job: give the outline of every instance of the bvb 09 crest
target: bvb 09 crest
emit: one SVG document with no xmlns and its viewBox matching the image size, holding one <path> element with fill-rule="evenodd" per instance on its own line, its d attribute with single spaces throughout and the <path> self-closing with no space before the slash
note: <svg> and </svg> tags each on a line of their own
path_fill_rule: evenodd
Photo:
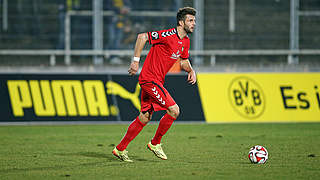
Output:
<svg viewBox="0 0 320 180">
<path fill-rule="evenodd" d="M 253 119 L 258 117 L 263 114 L 265 107 L 265 97 L 263 93 L 262 88 L 253 80 L 247 77 L 238 77 L 234 79 L 233 80 L 229 87 L 228 94 L 229 92 L 229 99 L 232 106 L 235 110 L 238 113 L 242 116 L 249 119 Z"/>
</svg>

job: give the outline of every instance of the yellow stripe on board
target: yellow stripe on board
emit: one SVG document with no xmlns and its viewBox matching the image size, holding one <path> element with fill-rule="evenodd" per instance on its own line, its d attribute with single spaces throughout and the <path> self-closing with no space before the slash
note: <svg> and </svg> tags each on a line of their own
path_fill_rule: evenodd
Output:
<svg viewBox="0 0 320 180">
<path fill-rule="evenodd" d="M 225 74 L 201 73 L 197 75 L 200 95 L 205 116 L 207 122 L 316 122 L 320 122 L 320 73 L 233 73 Z"/>
</svg>

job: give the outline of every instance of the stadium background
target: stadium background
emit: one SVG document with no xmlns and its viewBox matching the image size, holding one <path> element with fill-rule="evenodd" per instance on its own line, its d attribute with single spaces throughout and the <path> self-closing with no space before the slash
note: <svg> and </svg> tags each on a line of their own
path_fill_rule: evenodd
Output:
<svg viewBox="0 0 320 180">
<path fill-rule="evenodd" d="M 319 34 L 320 26 L 320 3 L 316 0 L 262 0 L 258 2 L 251 0 L 197 0 L 177 0 L 157 1 L 137 0 L 127 4 L 118 4 L 112 8 L 112 1 L 97 0 L 93 1 L 83 0 L 50 1 L 32 0 L 0 0 L 1 21 L 0 39 L 1 105 L 1 121 L 131 121 L 136 115 L 138 111 L 133 99 L 137 97 L 137 78 L 126 75 L 128 65 L 131 59 L 135 37 L 138 32 L 152 31 L 175 26 L 175 15 L 178 7 L 192 6 L 198 9 L 197 29 L 191 36 L 191 45 L 190 57 L 198 75 L 198 84 L 192 87 L 185 82 L 186 75 L 178 69 L 173 69 L 167 79 L 166 85 L 182 109 L 182 114 L 178 121 L 237 122 L 320 121 L 320 87 L 319 76 L 320 64 L 319 60 L 320 52 Z M 89 81 L 99 82 L 97 86 L 93 85 L 93 94 L 99 92 L 99 87 L 103 87 L 105 107 L 97 105 L 92 109 L 85 85 Z M 118 47 L 109 41 L 114 37 L 119 40 L 111 31 L 123 31 L 122 38 Z M 126 5 L 129 10 L 126 14 L 117 15 L 115 9 Z M 111 29 L 114 16 L 121 20 L 116 24 L 119 29 Z M 98 103 L 99 96 L 91 102 Z M 150 47 L 147 45 L 143 58 Z M 52 101 L 46 101 L 46 94 Z M 161 112 L 153 118 L 161 117 Z M 50 103 L 53 109 L 47 108 Z M 35 94 L 40 94 L 37 100 Z M 61 94 L 61 100 L 56 97 Z"/>
<path fill-rule="evenodd" d="M 118 15 L 110 2 L 117 2 L 115 7 L 123 7 L 122 0 L 0 0 L 0 179 L 147 179 L 262 179 L 317 179 L 320 175 L 320 122 L 320 65 L 319 61 L 320 51 L 320 4 L 319 0 L 131 0 L 130 10 L 125 8 L 122 15 Z M 166 86 L 181 108 L 181 114 L 162 141 L 164 150 L 168 157 L 166 161 L 159 160 L 145 148 L 157 129 L 161 113 L 155 114 L 152 122 L 128 145 L 129 157 L 135 161 L 129 164 L 118 160 L 111 153 L 114 147 L 121 139 L 132 119 L 136 117 L 140 105 L 139 96 L 140 88 L 137 84 L 137 76 L 131 77 L 126 74 L 132 55 L 135 36 L 139 32 L 157 30 L 174 26 L 177 7 L 192 6 L 198 10 L 196 31 L 191 35 L 191 61 L 197 72 L 198 83 L 192 87 L 186 81 L 186 74 L 175 67 L 166 78 Z M 266 164 L 260 165 L 250 163 L 248 156 L 249 148 L 255 145 L 262 145 L 269 151 L 269 158 Z M 119 38 L 119 31 L 115 31 L 114 25 L 124 29 L 123 39 Z M 150 46 L 148 45 L 143 53 L 143 60 Z M 122 21 L 114 23 L 117 18 Z"/>
</svg>

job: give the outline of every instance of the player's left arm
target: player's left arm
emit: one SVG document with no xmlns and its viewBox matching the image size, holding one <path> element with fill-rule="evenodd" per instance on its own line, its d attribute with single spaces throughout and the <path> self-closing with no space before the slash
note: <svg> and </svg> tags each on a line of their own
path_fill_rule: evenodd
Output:
<svg viewBox="0 0 320 180">
<path fill-rule="evenodd" d="M 193 85 L 194 84 L 196 83 L 197 79 L 196 74 L 191 65 L 189 59 L 186 59 L 180 58 L 181 65 L 181 69 L 187 72 L 188 74 L 188 82 Z"/>
</svg>

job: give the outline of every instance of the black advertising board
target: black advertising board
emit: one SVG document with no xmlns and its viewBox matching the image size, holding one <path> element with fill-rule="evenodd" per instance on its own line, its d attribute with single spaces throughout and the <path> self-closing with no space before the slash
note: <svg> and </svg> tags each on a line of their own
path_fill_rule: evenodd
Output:
<svg viewBox="0 0 320 180">
<path fill-rule="evenodd" d="M 138 76 L 134 76 L 114 74 L 0 74 L 0 96 L 1 100 L 0 107 L 0 121 L 12 122 L 17 121 L 131 121 L 139 114 L 140 106 L 140 87 L 138 84 Z M 204 121 L 204 117 L 203 113 L 197 85 L 191 85 L 186 82 L 186 76 L 182 75 L 167 75 L 165 86 L 179 106 L 181 112 L 177 121 Z M 164 112 L 156 112 L 152 119 L 158 121 Z"/>
</svg>

